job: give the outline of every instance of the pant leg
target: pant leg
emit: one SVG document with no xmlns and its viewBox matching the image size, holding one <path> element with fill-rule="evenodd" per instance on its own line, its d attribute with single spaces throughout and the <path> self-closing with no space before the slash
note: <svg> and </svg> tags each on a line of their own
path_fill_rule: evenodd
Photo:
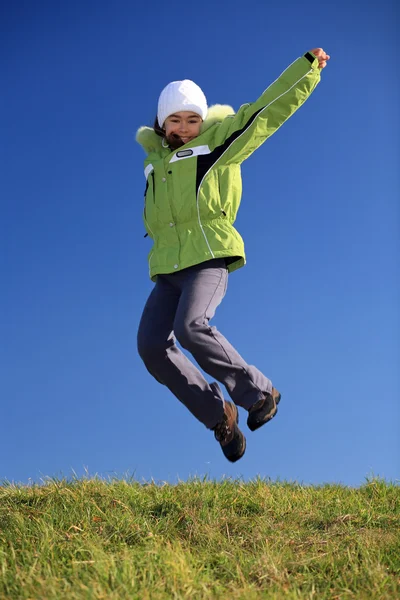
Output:
<svg viewBox="0 0 400 600">
<path fill-rule="evenodd" d="M 167 281 L 166 277 L 158 275 L 156 283 L 146 303 L 139 325 L 137 340 L 139 354 L 144 362 L 147 369 L 159 382 L 167 386 L 170 390 L 191 412 L 198 419 L 208 428 L 212 428 L 221 420 L 223 413 L 223 396 L 218 384 L 214 383 L 209 384 L 199 370 L 176 345 L 173 330 L 173 325 L 181 294 L 179 289 Z"/>
<path fill-rule="evenodd" d="M 238 405 L 248 410 L 252 405 L 263 397 L 263 392 L 272 392 L 272 382 L 254 366 L 248 364 L 215 326 L 211 327 L 209 323 L 226 292 L 227 286 L 228 274 L 224 261 L 220 260 L 214 260 L 185 270 L 170 276 L 180 278 L 182 292 L 179 302 L 174 322 L 174 332 L 179 343 L 192 354 L 199 366 L 208 374 L 224 384 L 232 400 Z"/>
</svg>

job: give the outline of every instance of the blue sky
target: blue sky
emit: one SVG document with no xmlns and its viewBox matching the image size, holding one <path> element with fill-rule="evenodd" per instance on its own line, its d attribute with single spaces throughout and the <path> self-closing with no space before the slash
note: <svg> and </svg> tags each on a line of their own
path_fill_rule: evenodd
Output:
<svg viewBox="0 0 400 600">
<path fill-rule="evenodd" d="M 226 2 L 181 3 L 79 2 L 58 3 L 39 1 L 35 3 L 9 3 L 1 8 L 1 126 L 0 347 L 1 403 L 0 478 L 17 481 L 85 473 L 172 482 L 194 476 L 253 478 L 257 476 L 315 484 L 330 482 L 358 485 L 372 474 L 394 480 L 400 477 L 399 348 L 399 80 L 397 76 L 399 7 L 392 1 L 323 4 L 247 2 L 245 6 Z M 254 100 L 294 59 L 313 47 L 322 47 L 332 56 L 319 86 L 303 107 L 243 165 L 243 200 L 236 224 L 246 243 L 247 265 L 230 276 L 227 294 L 213 321 L 248 362 L 262 370 L 283 394 L 278 417 L 254 434 L 243 428 L 249 442 L 244 458 L 233 465 L 227 462 L 214 438 L 167 390 L 150 377 L 136 352 L 136 331 L 144 303 L 153 286 L 148 277 L 147 256 L 152 241 L 142 236 L 143 152 L 133 139 L 137 128 L 154 120 L 159 92 L 171 80 L 191 78 L 201 86 L 210 102 L 238 106 Z"/>
</svg>

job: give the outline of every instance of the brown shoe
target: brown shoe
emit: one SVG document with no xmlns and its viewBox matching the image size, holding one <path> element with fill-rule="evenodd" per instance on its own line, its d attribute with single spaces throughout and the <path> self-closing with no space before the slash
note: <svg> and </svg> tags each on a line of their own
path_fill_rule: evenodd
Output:
<svg viewBox="0 0 400 600">
<path fill-rule="evenodd" d="M 243 434 L 240 430 L 238 426 L 239 417 L 237 407 L 232 402 L 224 401 L 224 413 L 223 418 L 213 429 L 215 438 L 220 444 L 223 452 L 225 456 L 229 461 L 234 462 L 240 459 L 244 454 L 246 447 L 246 440 Z"/>
<path fill-rule="evenodd" d="M 277 414 L 278 408 L 277 406 L 281 398 L 281 394 L 274 388 L 272 388 L 272 393 L 264 393 L 264 398 L 255 403 L 249 410 L 249 415 L 247 420 L 247 424 L 250 430 L 254 431 L 272 419 Z"/>
</svg>

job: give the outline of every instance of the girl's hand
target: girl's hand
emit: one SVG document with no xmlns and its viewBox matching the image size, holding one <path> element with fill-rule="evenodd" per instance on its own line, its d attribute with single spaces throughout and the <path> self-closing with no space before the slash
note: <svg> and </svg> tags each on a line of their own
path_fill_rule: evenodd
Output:
<svg viewBox="0 0 400 600">
<path fill-rule="evenodd" d="M 325 52 L 322 48 L 316 48 L 309 51 L 316 56 L 319 62 L 319 68 L 322 69 L 327 66 L 327 62 L 330 58 L 331 57 L 327 54 Z"/>
</svg>

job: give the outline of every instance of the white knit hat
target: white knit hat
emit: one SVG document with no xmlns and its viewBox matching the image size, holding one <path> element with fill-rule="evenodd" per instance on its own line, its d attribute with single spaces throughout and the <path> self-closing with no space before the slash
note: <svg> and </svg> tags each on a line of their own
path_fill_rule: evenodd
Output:
<svg viewBox="0 0 400 600">
<path fill-rule="evenodd" d="M 158 102 L 158 111 L 157 116 L 160 127 L 162 128 L 167 117 L 174 113 L 182 111 L 190 111 L 200 115 L 203 120 L 206 118 L 208 109 L 206 97 L 200 87 L 191 80 L 183 80 L 169 83 L 162 91 Z"/>
</svg>

